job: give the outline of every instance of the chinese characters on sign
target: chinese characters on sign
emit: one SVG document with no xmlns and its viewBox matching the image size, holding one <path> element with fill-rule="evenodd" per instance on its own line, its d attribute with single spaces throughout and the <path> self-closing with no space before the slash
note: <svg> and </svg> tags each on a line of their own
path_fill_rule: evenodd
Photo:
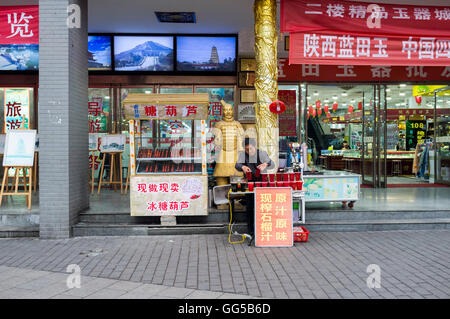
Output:
<svg viewBox="0 0 450 319">
<path fill-rule="evenodd" d="M 0 44 L 39 44 L 39 9 L 37 5 L 31 6 L 0 6 Z"/>
<path fill-rule="evenodd" d="M 184 176 L 165 176 L 163 180 L 160 176 L 131 176 L 131 210 L 132 216 L 153 216 L 174 215 L 178 216 L 191 215 L 207 215 L 207 196 L 204 195 L 207 193 L 207 176 L 200 177 Z"/>
<path fill-rule="evenodd" d="M 379 65 L 329 65 L 309 64 L 297 65 L 288 63 L 288 59 L 280 58 L 278 61 L 278 78 L 279 82 L 290 81 L 376 81 L 381 79 L 384 81 L 405 81 L 405 79 L 412 81 L 448 81 L 450 78 L 450 66 L 401 66 Z"/>
<path fill-rule="evenodd" d="M 273 246 L 282 247 L 290 247 L 293 245 L 292 220 L 292 188 L 255 188 L 255 246 L 260 247 L 269 247 Z"/>
<path fill-rule="evenodd" d="M 309 32 L 318 30 L 325 31 L 335 30 L 339 33 L 357 30 L 363 33 L 381 32 L 386 35 L 410 34 L 411 30 L 415 30 L 414 34 L 422 36 L 450 36 L 448 25 L 450 18 L 450 7 L 420 5 L 422 6 L 378 3 L 374 6 L 366 2 L 354 2 L 334 0 L 281 0 L 281 32 Z M 379 22 L 379 29 L 376 22 Z"/>
<path fill-rule="evenodd" d="M 359 36 L 349 34 L 325 33 L 321 32 L 309 33 L 303 33 L 298 32 L 291 33 L 290 50 L 290 63 L 301 64 L 309 64 L 313 63 L 324 64 L 349 64 L 356 65 L 360 64 L 385 65 L 420 65 L 447 66 L 450 62 L 450 38 L 426 37 L 409 36 L 401 37 Z"/>
<path fill-rule="evenodd" d="M 4 114 L 5 126 L 6 130 L 13 130 L 21 128 L 29 128 L 30 108 L 29 102 L 30 97 L 30 93 L 29 89 L 5 89 L 4 110 Z"/>
<path fill-rule="evenodd" d="M 88 106 L 89 129 L 89 133 L 96 133 L 107 132 L 107 117 L 109 105 L 103 105 L 106 104 L 102 97 L 92 97 L 89 99 Z"/>
<path fill-rule="evenodd" d="M 124 105 L 125 109 L 125 114 L 127 118 L 144 119 L 175 120 L 173 119 L 194 120 L 200 120 L 206 118 L 206 105 L 199 105 L 199 103 L 193 104 L 126 104 Z"/>
</svg>

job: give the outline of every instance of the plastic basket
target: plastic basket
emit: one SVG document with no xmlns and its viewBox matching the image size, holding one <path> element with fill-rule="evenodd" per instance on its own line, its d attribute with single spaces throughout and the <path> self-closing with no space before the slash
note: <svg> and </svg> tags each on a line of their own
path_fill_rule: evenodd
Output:
<svg viewBox="0 0 450 319">
<path fill-rule="evenodd" d="M 304 227 L 295 227 L 293 228 L 294 242 L 307 242 L 309 235 L 309 231 Z"/>
</svg>

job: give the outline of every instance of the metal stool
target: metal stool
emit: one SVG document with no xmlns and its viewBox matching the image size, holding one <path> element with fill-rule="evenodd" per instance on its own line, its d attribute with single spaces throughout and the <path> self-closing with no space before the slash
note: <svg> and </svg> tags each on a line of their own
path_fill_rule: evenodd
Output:
<svg viewBox="0 0 450 319">
<path fill-rule="evenodd" d="M 401 169 L 401 160 L 392 160 L 392 176 L 397 176 L 401 175 L 402 170 Z"/>
</svg>

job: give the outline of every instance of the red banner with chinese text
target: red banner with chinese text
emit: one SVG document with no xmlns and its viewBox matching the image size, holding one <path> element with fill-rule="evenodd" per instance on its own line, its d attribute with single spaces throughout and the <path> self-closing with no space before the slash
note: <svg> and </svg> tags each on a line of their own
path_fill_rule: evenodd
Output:
<svg viewBox="0 0 450 319">
<path fill-rule="evenodd" d="M 419 36 L 443 36 L 450 37 L 450 7 L 424 5 L 420 6 L 396 4 L 373 3 L 335 0 L 281 0 L 280 6 L 281 22 L 281 32 L 323 32 L 334 31 L 344 34 L 358 30 L 359 33 L 372 34 L 399 35 L 408 36 L 412 35 Z"/>
<path fill-rule="evenodd" d="M 347 64 L 356 65 L 395 65 L 402 66 L 415 65 L 446 66 L 450 65 L 450 37 L 446 38 L 430 37 L 420 37 L 413 35 L 407 37 L 376 35 L 367 36 L 367 35 L 349 32 L 344 34 L 337 32 L 296 32 L 290 34 L 290 43 L 289 56 L 291 64 L 324 64 L 343 65 Z"/>
<path fill-rule="evenodd" d="M 450 80 L 450 66 L 382 66 L 376 65 L 372 66 L 368 65 L 343 65 L 295 64 L 289 64 L 288 58 L 280 58 L 278 61 L 278 82 L 338 82 L 342 81 L 349 82 L 397 82 L 401 81 L 416 82 L 426 81 L 429 82 L 446 82 Z"/>
<path fill-rule="evenodd" d="M 0 6 L 0 44 L 39 44 L 39 5 L 33 5 L 31 6 Z"/>
</svg>

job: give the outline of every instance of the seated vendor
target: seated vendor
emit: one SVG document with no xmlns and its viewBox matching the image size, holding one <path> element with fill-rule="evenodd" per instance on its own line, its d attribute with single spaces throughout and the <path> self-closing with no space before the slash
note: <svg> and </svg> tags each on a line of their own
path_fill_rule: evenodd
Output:
<svg viewBox="0 0 450 319">
<path fill-rule="evenodd" d="M 267 170 L 267 168 L 273 168 L 274 164 L 265 151 L 256 148 L 256 140 L 251 138 L 245 138 L 244 143 L 245 152 L 239 152 L 237 161 L 235 167 L 239 171 L 243 171 L 244 173 L 251 172 L 254 180 L 256 172 L 259 169 L 261 173 Z M 253 193 L 246 194 L 246 210 L 248 229 L 248 234 L 254 237 L 254 198 Z"/>
</svg>

